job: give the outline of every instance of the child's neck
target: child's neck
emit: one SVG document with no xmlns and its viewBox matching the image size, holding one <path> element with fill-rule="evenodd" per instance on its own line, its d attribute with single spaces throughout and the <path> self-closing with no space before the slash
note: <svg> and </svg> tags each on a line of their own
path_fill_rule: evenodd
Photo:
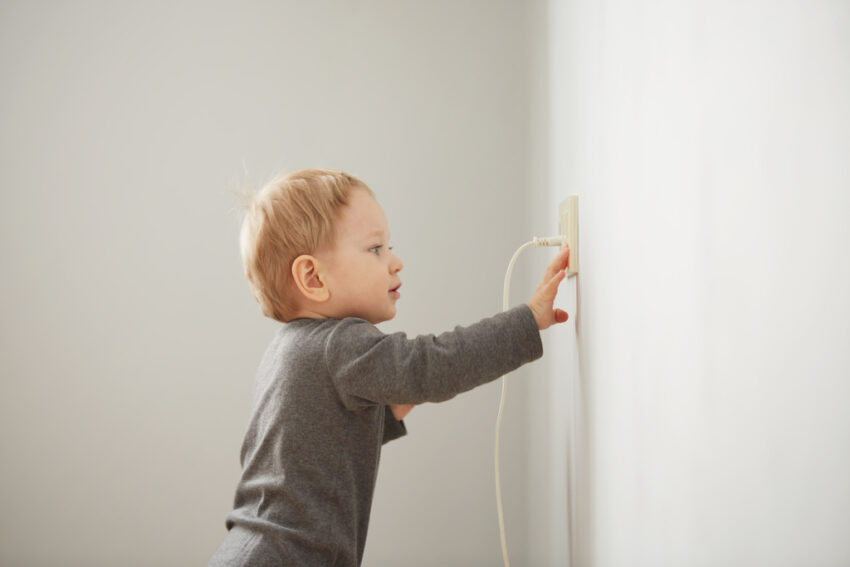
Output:
<svg viewBox="0 0 850 567">
<path fill-rule="evenodd" d="M 292 320 L 297 319 L 321 319 L 336 318 L 331 315 L 326 314 L 315 310 L 305 309 L 299 309 L 292 315 Z"/>
</svg>

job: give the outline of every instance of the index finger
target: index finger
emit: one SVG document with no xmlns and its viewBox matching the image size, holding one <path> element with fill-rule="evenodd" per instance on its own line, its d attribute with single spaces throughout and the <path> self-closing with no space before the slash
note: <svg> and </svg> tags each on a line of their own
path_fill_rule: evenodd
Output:
<svg viewBox="0 0 850 567">
<path fill-rule="evenodd" d="M 550 263 L 547 268 L 544 275 L 544 281 L 547 281 L 554 277 L 559 271 L 567 268 L 569 257 L 569 247 L 566 243 L 563 247 Z"/>
</svg>

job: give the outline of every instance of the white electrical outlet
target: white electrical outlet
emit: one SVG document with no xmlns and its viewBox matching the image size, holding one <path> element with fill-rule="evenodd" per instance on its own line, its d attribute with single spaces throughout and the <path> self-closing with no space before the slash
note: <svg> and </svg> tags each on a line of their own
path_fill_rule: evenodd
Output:
<svg viewBox="0 0 850 567">
<path fill-rule="evenodd" d="M 559 210 L 559 235 L 565 238 L 570 250 L 570 255 L 567 270 L 567 274 L 571 276 L 578 273 L 578 196 L 573 195 L 568 197 L 560 203 Z"/>
</svg>

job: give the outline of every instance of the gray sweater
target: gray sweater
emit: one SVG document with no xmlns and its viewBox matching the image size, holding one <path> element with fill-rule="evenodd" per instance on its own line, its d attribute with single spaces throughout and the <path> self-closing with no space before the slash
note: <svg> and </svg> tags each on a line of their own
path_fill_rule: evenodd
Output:
<svg viewBox="0 0 850 567">
<path fill-rule="evenodd" d="M 363 319 L 299 319 L 281 326 L 262 358 L 257 374 L 253 410 L 241 451 L 242 475 L 236 491 L 234 509 L 227 518 L 228 535 L 210 561 L 209 567 L 230 566 L 330 565 L 355 566 L 362 560 L 382 443 L 406 434 L 404 423 L 396 421 L 387 405 L 444 401 L 498 377 L 543 355 L 540 335 L 531 310 L 524 305 L 466 327 L 459 327 L 438 336 L 425 335 L 410 339 L 403 333 L 385 334 Z"/>
</svg>

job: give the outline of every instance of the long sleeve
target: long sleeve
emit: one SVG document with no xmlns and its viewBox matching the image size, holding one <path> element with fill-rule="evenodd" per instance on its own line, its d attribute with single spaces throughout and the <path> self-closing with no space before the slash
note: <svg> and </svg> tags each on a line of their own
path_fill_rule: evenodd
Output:
<svg viewBox="0 0 850 567">
<path fill-rule="evenodd" d="M 298 319 L 281 327 L 266 350 L 257 370 L 253 411 L 242 446 L 242 474 L 226 524 L 229 533 L 209 565 L 360 565 L 362 561 L 382 445 L 406 433 L 405 424 L 393 417 L 390 405 L 442 401 L 482 384 L 542 355 L 541 337 L 529 307 L 525 306 L 437 336 L 427 335 L 409 339 L 402 333 L 387 335 L 362 319 Z"/>
<path fill-rule="evenodd" d="M 422 335 L 409 340 L 404 333 L 385 334 L 369 323 L 360 319 L 345 319 L 328 335 L 325 347 L 327 369 L 347 410 L 356 410 L 380 404 L 415 404 L 444 401 L 496 378 L 542 356 L 542 344 L 536 322 L 530 309 L 523 305 L 466 327 L 457 327 L 452 331 L 437 335 Z"/>
</svg>

